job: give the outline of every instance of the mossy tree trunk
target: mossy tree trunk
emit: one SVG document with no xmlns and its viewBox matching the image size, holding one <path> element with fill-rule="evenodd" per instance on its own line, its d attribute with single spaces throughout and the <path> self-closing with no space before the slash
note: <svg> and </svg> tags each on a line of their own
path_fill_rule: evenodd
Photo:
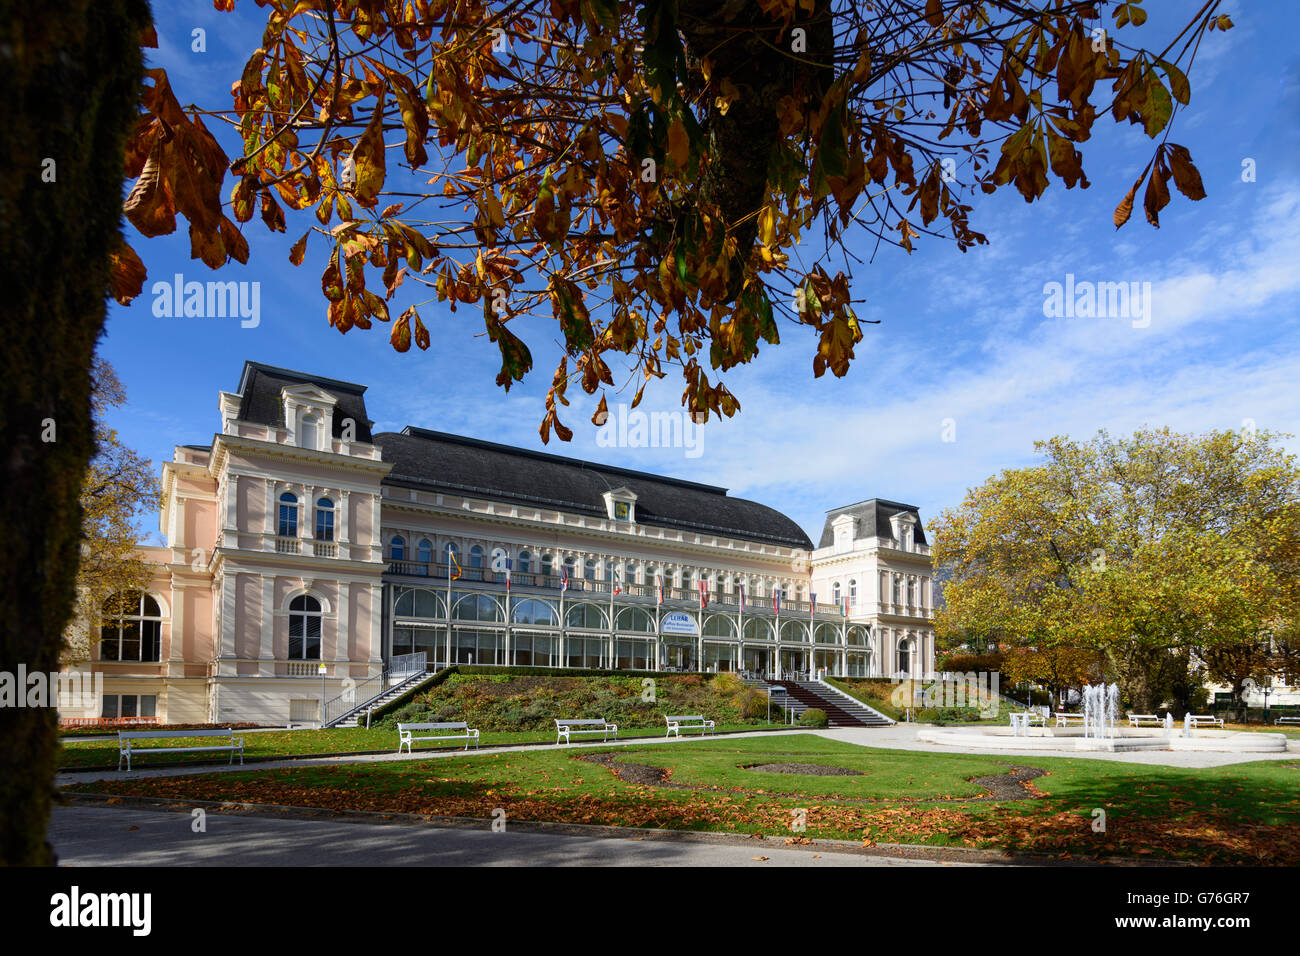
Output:
<svg viewBox="0 0 1300 956">
<path fill-rule="evenodd" d="M 0 169 L 0 269 L 3 273 L 4 348 L 0 350 L 0 455 L 0 673 L 57 671 L 63 632 L 73 610 L 81 531 L 78 498 L 82 476 L 93 450 L 90 402 L 92 354 L 105 320 L 111 254 L 120 241 L 124 141 L 136 115 L 142 75 L 139 32 L 151 22 L 147 0 L 73 0 L 57 4 L 0 0 Z M 0 865 L 51 864 L 55 857 L 46 839 L 57 753 L 56 714 L 52 708 L 0 707 Z"/>
</svg>

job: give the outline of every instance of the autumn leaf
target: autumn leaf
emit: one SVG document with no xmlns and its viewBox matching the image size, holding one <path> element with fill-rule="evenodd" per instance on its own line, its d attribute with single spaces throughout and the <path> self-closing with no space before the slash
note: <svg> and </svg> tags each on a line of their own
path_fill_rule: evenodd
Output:
<svg viewBox="0 0 1300 956">
<path fill-rule="evenodd" d="M 375 108 L 369 122 L 351 154 L 356 178 L 353 191 L 358 203 L 365 207 L 374 206 L 385 181 L 386 171 L 382 124 L 383 108 Z"/>
</svg>

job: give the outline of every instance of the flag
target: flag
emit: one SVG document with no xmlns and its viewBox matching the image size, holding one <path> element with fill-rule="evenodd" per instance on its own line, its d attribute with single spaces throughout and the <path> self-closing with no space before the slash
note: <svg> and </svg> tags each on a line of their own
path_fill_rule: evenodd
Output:
<svg viewBox="0 0 1300 956">
<path fill-rule="evenodd" d="M 815 592 L 810 592 L 810 615 L 815 617 L 816 609 L 816 596 Z"/>
<path fill-rule="evenodd" d="M 505 565 L 505 576 L 506 592 L 508 596 L 511 589 L 511 580 L 512 560 L 507 557 Z"/>
<path fill-rule="evenodd" d="M 616 572 L 613 590 L 613 594 L 616 595 L 620 594 L 623 590 L 622 585 L 622 568 L 619 568 Z"/>
<path fill-rule="evenodd" d="M 775 590 L 773 593 L 773 608 L 775 616 L 779 616 L 781 603 L 781 594 L 780 590 Z"/>
<path fill-rule="evenodd" d="M 740 584 L 738 587 L 739 603 L 739 609 L 741 613 L 744 613 L 745 607 L 745 592 L 744 585 Z"/>
<path fill-rule="evenodd" d="M 700 606 L 701 610 L 708 606 L 707 582 L 702 579 L 698 582 L 698 586 L 700 598 Z"/>
<path fill-rule="evenodd" d="M 462 575 L 463 571 L 456 558 L 456 551 L 453 549 L 447 551 L 448 559 L 448 569 L 449 581 L 457 579 Z M 451 574 L 453 566 L 455 569 L 455 575 Z"/>
<path fill-rule="evenodd" d="M 847 611 L 848 603 L 847 596 L 843 596 L 840 600 L 840 608 L 842 617 L 847 617 Z"/>
<path fill-rule="evenodd" d="M 561 591 L 568 591 L 569 583 L 567 564 L 561 562 Z"/>
<path fill-rule="evenodd" d="M 656 571 L 656 601 L 657 605 L 662 605 L 664 596 L 664 583 L 662 574 Z"/>
</svg>

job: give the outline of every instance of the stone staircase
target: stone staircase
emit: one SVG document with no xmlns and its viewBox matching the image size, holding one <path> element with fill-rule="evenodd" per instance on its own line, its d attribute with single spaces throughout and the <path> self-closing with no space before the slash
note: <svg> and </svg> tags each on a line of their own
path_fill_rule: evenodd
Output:
<svg viewBox="0 0 1300 956">
<path fill-rule="evenodd" d="M 791 709 L 797 716 L 807 709 L 816 708 L 826 713 L 830 727 L 884 727 L 892 725 L 896 722 L 828 685 L 818 682 L 783 681 L 768 682 L 784 689 Z"/>
</svg>

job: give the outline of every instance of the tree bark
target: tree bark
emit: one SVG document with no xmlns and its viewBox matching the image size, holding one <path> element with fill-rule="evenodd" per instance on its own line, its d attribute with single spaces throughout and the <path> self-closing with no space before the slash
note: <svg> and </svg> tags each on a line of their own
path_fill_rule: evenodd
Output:
<svg viewBox="0 0 1300 956">
<path fill-rule="evenodd" d="M 0 105 L 0 268 L 3 272 L 5 347 L 0 353 L 0 433 L 3 437 L 0 473 L 0 672 L 57 672 L 64 630 L 73 611 L 81 529 L 78 489 L 93 449 L 90 403 L 92 353 L 105 321 L 111 254 L 120 242 L 124 141 L 136 115 L 142 75 L 139 32 L 151 22 L 147 0 L 76 0 L 55 4 L 0 0 L 0 57 L 4 66 Z M 46 838 L 58 749 L 56 711 L 51 707 L 0 707 L 0 865 L 53 864 L 55 855 Z"/>
<path fill-rule="evenodd" d="M 709 103 L 702 118 L 713 160 L 700 181 L 700 198 L 720 207 L 737 240 L 737 251 L 731 262 L 728 300 L 739 294 L 744 278 L 744 267 L 757 235 L 757 212 L 765 201 L 770 161 L 780 141 L 778 102 L 789 94 L 815 110 L 833 79 L 833 23 L 829 0 L 816 0 L 812 15 L 782 32 L 754 0 L 682 0 L 679 6 L 680 27 L 689 60 L 696 63 L 707 56 L 712 65 L 711 80 L 719 86 L 725 77 L 740 91 L 725 114 Z M 803 30 L 805 47 L 798 53 L 792 51 L 793 30 Z"/>
</svg>

